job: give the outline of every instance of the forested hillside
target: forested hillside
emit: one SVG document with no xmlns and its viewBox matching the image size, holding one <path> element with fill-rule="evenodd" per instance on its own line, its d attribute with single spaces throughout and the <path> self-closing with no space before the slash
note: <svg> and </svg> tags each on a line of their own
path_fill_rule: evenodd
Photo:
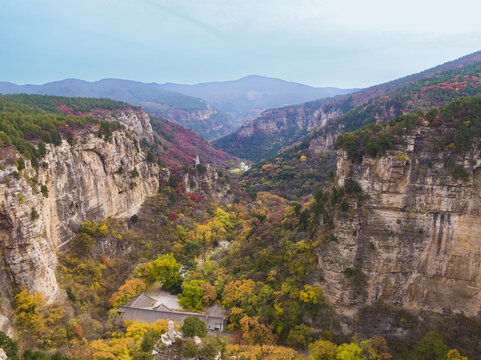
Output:
<svg viewBox="0 0 481 360">
<path fill-rule="evenodd" d="M 477 52 L 422 72 L 386 83 L 378 85 L 347 95 L 325 101 L 315 102 L 266 111 L 253 121 L 246 124 L 236 132 L 214 142 L 216 146 L 234 155 L 252 160 L 257 162 L 275 155 L 282 149 L 303 140 L 307 132 L 313 132 L 315 137 L 320 138 L 310 149 L 319 154 L 318 148 L 322 147 L 323 151 L 334 145 L 335 137 L 341 132 L 354 130 L 367 123 L 388 120 L 407 112 L 426 109 L 444 104 L 459 97 L 477 94 L 479 90 L 479 65 L 481 54 Z"/>
<path fill-rule="evenodd" d="M 209 344 L 226 356 L 240 354 L 248 358 L 286 359 L 305 358 L 361 359 L 424 358 L 425 354 L 439 354 L 439 358 L 461 359 L 459 353 L 478 360 L 479 320 L 472 316 L 471 295 L 467 293 L 458 300 L 448 296 L 451 313 L 430 312 L 430 306 L 444 306 L 442 301 L 424 298 L 414 289 L 411 297 L 405 297 L 402 283 L 394 289 L 387 284 L 388 275 L 372 268 L 386 253 L 384 232 L 392 232 L 391 237 L 413 239 L 422 249 L 443 225 L 422 219 L 440 214 L 435 206 L 451 206 L 450 214 L 460 224 L 477 216 L 477 198 L 481 127 L 481 96 L 463 98 L 438 109 L 403 115 L 385 124 L 371 125 L 339 137 L 336 146 L 340 154 L 341 169 L 327 179 L 327 184 L 297 203 L 266 192 L 251 194 L 254 200 L 238 191 L 230 204 L 220 205 L 194 192 L 186 193 L 187 184 L 180 173 L 162 182 L 156 195 L 147 199 L 138 213 L 128 218 L 84 221 L 70 242 L 58 255 L 57 280 L 66 297 L 47 304 L 42 295 L 18 286 L 12 303 L 18 343 L 26 358 L 59 350 L 68 358 L 95 359 L 119 358 L 132 359 L 149 358 L 152 347 L 167 326 L 165 321 L 148 324 L 121 321 L 116 309 L 134 296 L 158 286 L 177 295 L 184 309 L 197 310 L 216 303 L 229 310 L 228 329 L 233 335 L 226 339 L 216 338 L 196 351 L 206 351 Z M 465 191 L 465 196 L 456 203 L 420 202 L 388 208 L 397 215 L 380 232 L 378 224 L 370 225 L 384 206 L 390 206 L 391 193 L 402 193 L 410 200 L 420 186 L 433 186 L 424 180 L 437 173 L 438 181 L 431 191 Z M 455 275 L 431 276 L 428 284 L 433 292 L 447 291 L 445 286 L 433 285 Z M 390 262 L 414 261 L 422 251 L 408 246 L 412 254 L 398 254 Z M 385 187 L 388 204 L 365 176 L 370 176 Z M 194 176 L 207 170 L 202 167 L 185 165 L 181 172 Z M 379 295 L 373 294 L 372 283 L 378 278 L 367 275 L 375 271 L 386 278 L 376 283 Z M 455 256 L 448 249 L 442 264 L 449 267 Z M 352 247 L 353 240 L 359 254 L 351 258 L 344 246 Z M 403 280 L 410 286 L 428 280 Z M 458 291 L 464 282 L 453 276 Z M 217 179 L 228 187 L 224 174 Z M 372 175 L 371 166 L 377 166 L 378 175 Z M 415 176 L 402 175 L 407 171 L 417 171 Z M 27 349 L 41 349 L 36 355 Z M 412 274 L 407 268 L 401 274 Z M 422 190 L 423 197 L 431 192 Z"/>
<path fill-rule="evenodd" d="M 258 163 L 250 172 L 246 173 L 242 183 L 246 191 L 267 190 L 283 196 L 287 196 L 293 199 L 298 199 L 312 191 L 326 180 L 328 173 L 335 170 L 335 166 L 333 149 L 337 136 L 344 132 L 356 130 L 365 125 L 372 123 L 385 123 L 405 113 L 420 111 L 427 111 L 431 108 L 441 106 L 453 100 L 481 93 L 481 55 L 476 53 L 471 55 L 410 77 L 405 78 L 356 93 L 332 102 L 328 102 L 325 106 L 332 106 L 338 101 L 348 102 L 352 104 L 359 101 L 362 96 L 370 96 L 381 92 L 385 95 L 379 95 L 359 105 L 344 115 L 332 118 L 306 135 L 294 145 L 263 161 Z M 296 172 L 296 176 L 285 176 L 292 164 L 297 164 L 301 172 Z M 308 174 L 311 173 L 320 173 L 319 178 Z M 292 193 L 291 188 L 297 189 Z M 385 94 L 384 90 L 391 90 Z"/>
</svg>

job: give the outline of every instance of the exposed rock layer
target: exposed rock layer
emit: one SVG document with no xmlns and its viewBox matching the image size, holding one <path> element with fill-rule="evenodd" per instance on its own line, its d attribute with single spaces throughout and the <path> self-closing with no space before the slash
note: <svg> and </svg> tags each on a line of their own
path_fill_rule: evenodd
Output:
<svg viewBox="0 0 481 360">
<path fill-rule="evenodd" d="M 479 313 L 481 305 L 481 196 L 481 175 L 480 152 L 474 147 L 463 156 L 445 152 L 438 153 L 432 150 L 437 139 L 435 133 L 427 128 L 422 128 L 406 137 L 384 156 L 374 159 L 366 156 L 361 164 L 351 163 L 343 150 L 338 153 L 338 165 L 337 180 L 339 186 L 343 185 L 346 178 L 351 177 L 358 182 L 369 197 L 360 208 L 335 217 L 335 235 L 338 241 L 332 241 L 319 254 L 319 264 L 324 280 L 322 284 L 326 295 L 336 308 L 347 315 L 352 314 L 362 306 L 380 301 L 400 304 L 411 309 L 423 309 L 444 312 L 462 312 L 473 317 Z M 456 164 L 461 165 L 469 172 L 470 181 L 454 180 L 448 168 Z M 456 161 L 449 165 L 448 159 Z"/>
<path fill-rule="evenodd" d="M 49 146 L 47 155 L 41 160 L 49 167 L 41 166 L 38 171 L 38 183 L 34 182 L 35 170 L 27 164 L 27 168 L 21 172 L 17 180 L 13 175 L 17 169 L 11 165 L 0 171 L 0 239 L 2 268 L 0 272 L 0 284 L 3 300 L 1 304 L 0 329 L 8 330 L 9 326 L 5 318 L 9 315 L 8 303 L 11 296 L 11 284 L 21 285 L 33 292 L 41 292 L 45 297 L 46 301 L 51 302 L 59 298 L 60 294 L 55 275 L 57 260 L 56 252 L 79 230 L 81 222 L 91 219 L 97 221 L 110 216 L 123 217 L 135 214 L 146 197 L 155 194 L 159 186 L 159 169 L 157 164 L 147 162 L 139 148 L 137 135 L 127 129 L 114 132 L 108 142 L 90 133 L 77 134 L 73 146 L 65 141 L 59 146 Z M 148 137 L 150 122 L 138 123 L 142 120 L 134 110 L 122 114 L 118 120 Z M 168 179 L 169 174 L 162 174 Z"/>
</svg>

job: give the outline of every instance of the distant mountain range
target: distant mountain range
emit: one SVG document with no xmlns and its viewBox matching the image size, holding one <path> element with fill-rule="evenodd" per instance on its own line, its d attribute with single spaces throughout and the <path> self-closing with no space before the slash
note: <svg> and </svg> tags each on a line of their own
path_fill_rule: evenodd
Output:
<svg viewBox="0 0 481 360">
<path fill-rule="evenodd" d="M 264 110 L 288 104 L 294 104 L 310 100 L 348 93 L 354 91 L 334 88 L 316 88 L 305 85 L 259 76 L 249 76 L 235 81 L 205 83 L 194 85 L 145 83 L 118 79 L 105 79 L 93 82 L 75 79 L 69 79 L 38 85 L 18 85 L 6 82 L 0 82 L 0 93 L 7 94 L 21 93 L 81 97 L 102 97 L 123 101 L 140 106 L 148 112 L 158 117 L 174 121 L 198 133 L 208 140 L 212 140 L 234 132 L 247 119 L 254 118 Z"/>
<path fill-rule="evenodd" d="M 250 75 L 237 80 L 218 82 L 208 82 L 191 85 L 168 83 L 159 85 L 164 89 L 195 97 L 202 98 L 221 111 L 228 114 L 234 121 L 235 125 L 240 126 L 246 119 L 253 119 L 259 115 L 262 111 L 287 105 L 296 104 L 328 97 L 333 97 L 339 95 L 344 95 L 359 90 L 357 89 L 343 89 L 332 87 L 323 87 L 319 88 L 279 79 L 255 75 Z"/>
<path fill-rule="evenodd" d="M 18 85 L 4 82 L 0 82 L 0 93 L 20 93 L 63 96 L 80 97 L 103 97 L 121 101 L 140 106 L 148 112 L 158 117 L 174 121 L 197 132 L 207 139 L 213 139 L 231 133 L 236 128 L 228 117 L 211 106 L 204 100 L 163 89 L 158 84 L 116 79 L 105 79 L 93 82 L 74 79 L 68 79 L 39 85 Z"/>
<path fill-rule="evenodd" d="M 324 99 L 265 111 L 254 120 L 248 121 L 234 133 L 214 141 L 215 146 L 235 156 L 257 162 L 275 155 L 281 150 L 304 139 L 307 147 L 320 149 L 318 153 L 331 148 L 341 132 L 355 130 L 370 123 L 387 121 L 408 112 L 428 109 L 434 106 L 441 106 L 462 96 L 474 95 L 481 92 L 481 51 L 412 75 L 361 90 L 354 93 L 332 99 Z"/>
</svg>

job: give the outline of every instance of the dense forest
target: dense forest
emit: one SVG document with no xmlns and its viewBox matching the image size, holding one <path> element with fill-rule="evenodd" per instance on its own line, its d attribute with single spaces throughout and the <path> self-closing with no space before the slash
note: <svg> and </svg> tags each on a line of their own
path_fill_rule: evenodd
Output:
<svg viewBox="0 0 481 360">
<path fill-rule="evenodd" d="M 199 353 L 210 360 L 220 351 L 223 359 L 234 355 L 241 359 L 453 359 L 478 358 L 481 323 L 460 315 L 417 314 L 395 306 L 379 302 L 366 309 L 354 321 L 353 327 L 381 316 L 392 319 L 396 326 L 411 332 L 414 336 L 401 340 L 394 337 L 368 336 L 353 332 L 347 335 L 341 325 L 343 321 L 326 299 L 322 286 L 323 279 L 318 267 L 317 255 L 331 242 L 336 242 L 334 219 L 348 217 L 361 210 L 367 198 L 357 182 L 348 177 L 341 187 L 333 182 L 333 175 L 325 179 L 326 183 L 298 202 L 261 191 L 252 193 L 250 198 L 240 191 L 233 204 L 221 206 L 195 193 L 186 194 L 180 172 L 161 186 L 157 195 L 147 200 L 139 213 L 128 219 L 106 219 L 100 222 L 83 222 L 80 231 L 60 255 L 57 276 L 67 298 L 66 303 L 46 304 L 42 294 L 29 293 L 25 288 L 18 287 L 13 305 L 18 333 L 16 342 L 3 335 L 0 339 L 15 360 L 19 347 L 22 359 L 75 359 L 152 359 L 151 349 L 168 326 L 164 320 L 150 324 L 122 321 L 117 309 L 130 299 L 144 291 L 159 287 L 176 295 L 185 310 L 197 311 L 213 304 L 219 304 L 229 311 L 227 337 L 204 338 L 204 345 L 199 349 L 187 341 L 177 344 L 185 355 Z M 339 137 L 335 147 L 346 149 L 352 161 L 359 162 L 365 157 L 379 157 L 405 136 L 422 125 L 442 132 L 444 139 L 437 150 L 463 152 L 478 142 L 481 131 L 481 95 L 458 100 L 438 109 L 403 115 L 384 125 L 371 125 Z M 364 282 L 363 274 L 351 267 L 344 270 L 347 283 L 361 295 Z M 80 126 L 69 122 L 70 116 L 38 112 L 39 116 L 61 125 Z M 28 105 L 11 105 L 4 101 L 5 114 L 17 112 L 27 119 L 32 108 Z M 21 122 L 5 135 L 28 139 Z M 304 163 L 301 146 L 293 149 L 292 159 Z M 193 324 L 191 329 L 181 329 L 187 334 L 206 335 Z M 203 172 L 206 168 L 184 165 L 184 172 Z M 9 124 L 18 118 L 6 116 Z M 96 119 L 80 118 L 87 123 Z"/>
<path fill-rule="evenodd" d="M 89 112 L 99 108 L 110 110 L 124 108 L 127 104 L 105 99 L 72 98 L 36 95 L 21 95 L 0 95 L 0 145 L 6 148 L 13 146 L 27 159 L 31 160 L 34 167 L 38 168 L 40 158 L 44 156 L 46 151 L 46 144 L 60 145 L 63 137 L 68 140 L 72 138 L 74 132 L 92 125 L 91 131 L 96 131 L 99 137 L 109 138 L 113 132 L 122 126 L 117 122 L 111 122 L 92 117 Z M 9 153 L 4 151 L 4 158 Z"/>
</svg>

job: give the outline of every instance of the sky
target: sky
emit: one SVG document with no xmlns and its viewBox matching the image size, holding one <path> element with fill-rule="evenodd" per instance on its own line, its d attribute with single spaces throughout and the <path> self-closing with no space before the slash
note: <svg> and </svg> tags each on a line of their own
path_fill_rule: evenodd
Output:
<svg viewBox="0 0 481 360">
<path fill-rule="evenodd" d="M 334 86 L 346 88 L 360 88 L 392 80 L 457 58 L 481 49 L 481 2 L 477 0 L 402 0 L 167 0 L 0 0 L 0 81 L 37 84 L 68 78 L 76 78 L 93 81 L 105 78 L 119 78 L 149 82 L 193 83 L 230 80 L 253 74 L 268 76 L 318 86 Z"/>
</svg>

